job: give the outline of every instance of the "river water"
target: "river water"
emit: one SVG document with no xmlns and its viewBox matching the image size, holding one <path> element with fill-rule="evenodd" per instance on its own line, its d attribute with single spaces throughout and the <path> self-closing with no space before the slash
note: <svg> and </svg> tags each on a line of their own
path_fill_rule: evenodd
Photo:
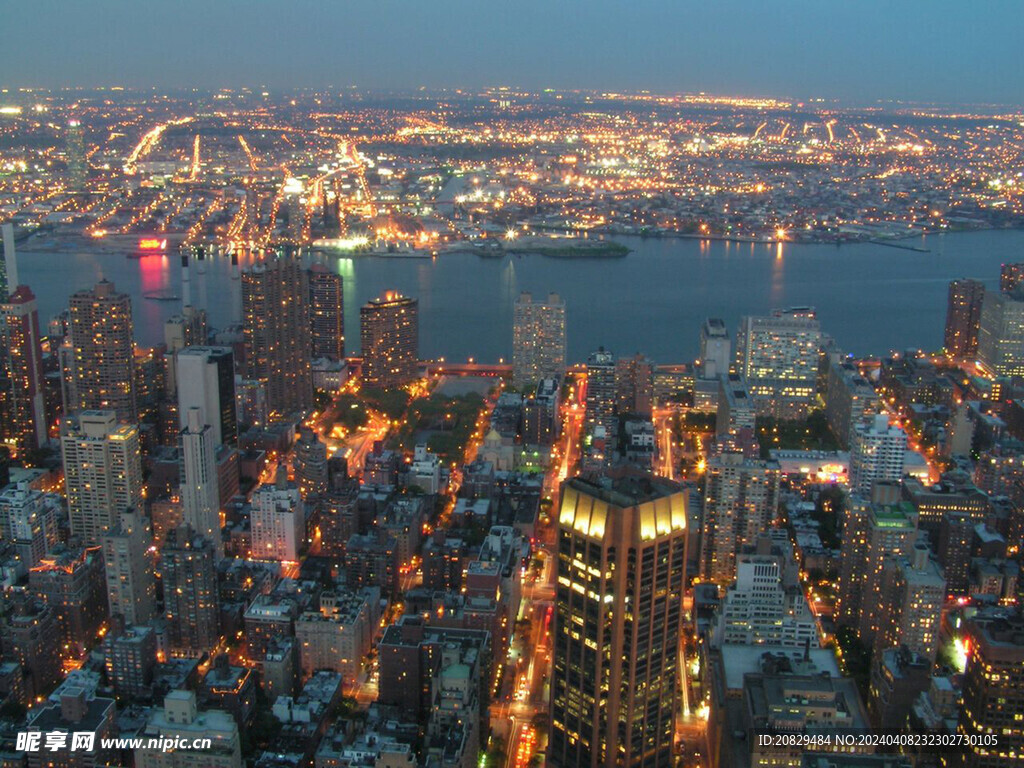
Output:
<svg viewBox="0 0 1024 768">
<path fill-rule="evenodd" d="M 764 313 L 777 306 L 815 305 L 824 329 L 848 352 L 862 356 L 909 348 L 937 349 L 941 346 L 948 280 L 970 276 L 996 287 L 1001 262 L 1024 261 L 1024 231 L 986 231 L 933 236 L 903 242 L 930 250 L 925 253 L 874 244 L 843 245 L 745 244 L 678 239 L 614 238 L 633 249 L 628 256 L 616 259 L 558 259 L 535 255 L 488 258 L 469 253 L 443 254 L 435 259 L 359 258 L 323 257 L 344 279 L 347 352 L 358 351 L 358 308 L 365 301 L 390 289 L 419 298 L 421 357 L 494 361 L 511 357 L 513 303 L 521 291 L 557 292 L 566 300 L 568 359 L 578 362 L 600 344 L 620 355 L 644 352 L 657 362 L 685 362 L 697 356 L 699 326 L 706 316 L 721 316 L 732 330 L 742 315 Z M 33 241 L 19 255 L 20 277 L 38 295 L 41 323 L 65 308 L 70 294 L 105 277 L 132 296 L 136 338 L 145 346 L 162 341 L 162 321 L 180 310 L 180 302 L 146 300 L 145 294 L 181 295 L 179 259 L 171 255 L 128 260 L 123 254 L 85 248 L 76 250 L 45 241 Z M 222 256 L 206 262 L 205 291 L 211 324 L 220 328 L 236 320 L 238 282 L 232 280 L 229 259 Z M 199 276 L 192 270 L 192 297 L 199 298 Z"/>
</svg>

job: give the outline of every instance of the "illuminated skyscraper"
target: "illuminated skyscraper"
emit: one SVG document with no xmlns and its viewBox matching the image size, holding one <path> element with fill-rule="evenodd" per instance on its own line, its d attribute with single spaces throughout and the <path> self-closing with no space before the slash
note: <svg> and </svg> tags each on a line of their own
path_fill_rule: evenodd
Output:
<svg viewBox="0 0 1024 768">
<path fill-rule="evenodd" d="M 87 543 L 100 543 L 103 534 L 116 526 L 120 513 L 132 508 L 141 509 L 143 502 L 143 482 L 138 427 L 134 425 L 118 425 L 114 411 L 81 411 L 77 417 L 64 420 L 61 437 L 67 501 L 72 534 L 79 536 Z"/>
<path fill-rule="evenodd" d="M 187 524 L 170 531 L 161 552 L 161 568 L 168 636 L 171 647 L 175 650 L 196 655 L 207 653 L 216 646 L 219 640 L 219 616 L 220 612 L 215 550 L 211 542 L 198 534 Z"/>
<path fill-rule="evenodd" d="M 587 383 L 585 421 L 588 433 L 592 434 L 595 426 L 604 426 L 608 434 L 614 434 L 616 423 L 617 396 L 616 387 L 616 364 L 613 354 L 602 347 L 590 355 L 587 360 Z"/>
<path fill-rule="evenodd" d="M 675 484 L 647 476 L 623 478 L 599 485 L 576 477 L 563 484 L 557 526 L 558 546 L 557 585 L 553 631 L 553 670 L 551 701 L 551 731 L 547 766 L 653 766 L 660 768 L 672 765 L 687 537 L 684 495 Z"/>
<path fill-rule="evenodd" d="M 119 421 L 137 422 L 137 410 L 134 383 L 134 345 L 131 300 L 127 294 L 118 293 L 113 282 L 101 280 L 94 289 L 76 292 L 71 296 L 69 306 L 70 374 L 73 382 L 67 394 L 74 401 L 65 403 L 65 414 L 69 415 L 81 410 L 114 410 Z"/>
<path fill-rule="evenodd" d="M 907 435 L 900 426 L 889 424 L 888 415 L 878 414 L 854 427 L 851 436 L 850 472 L 850 492 L 859 494 L 865 498 L 870 497 L 873 484 L 879 481 L 894 481 L 902 478 L 907 442 Z"/>
<path fill-rule="evenodd" d="M 809 307 L 796 307 L 774 310 L 770 316 L 742 318 L 736 339 L 736 359 L 739 376 L 746 380 L 749 391 L 754 398 L 759 414 L 772 415 L 778 418 L 792 418 L 801 416 L 812 406 L 815 396 L 822 336 L 815 310 Z"/>
<path fill-rule="evenodd" d="M 121 513 L 115 526 L 103 536 L 104 563 L 110 616 L 121 615 L 126 626 L 145 624 L 153 618 L 156 608 L 155 581 L 148 550 L 153 543 L 148 518 L 136 510 L 128 510 Z"/>
<path fill-rule="evenodd" d="M 250 267 L 242 273 L 242 288 L 247 378 L 259 381 L 266 386 L 268 406 L 272 415 L 284 416 L 311 408 L 313 396 L 309 338 L 309 292 L 307 274 L 296 259 L 280 257 Z"/>
<path fill-rule="evenodd" d="M 2 232 L 3 256 L 3 261 L 0 265 L 0 300 L 5 300 L 18 285 L 17 263 L 13 225 L 9 222 L 0 225 L 0 232 Z"/>
<path fill-rule="evenodd" d="M 1015 376 L 1024 375 L 1024 287 L 1018 285 L 1009 293 L 986 292 L 983 300 L 979 326 L 977 353 L 978 359 L 990 373 L 996 376 Z"/>
<path fill-rule="evenodd" d="M 88 167 L 85 148 L 83 127 L 79 121 L 73 119 L 68 123 L 66 140 L 67 164 L 69 187 L 75 191 L 80 191 L 86 188 L 88 177 Z"/>
<path fill-rule="evenodd" d="M 0 438 L 15 445 L 20 450 L 29 450 L 41 446 L 47 439 L 47 422 L 44 410 L 44 378 L 37 307 L 35 297 L 27 286 L 17 286 L 13 293 L 0 304 Z"/>
<path fill-rule="evenodd" d="M 326 357 L 339 360 L 344 358 L 344 348 L 343 281 L 341 275 L 330 271 L 322 265 L 316 264 L 309 271 L 312 358 Z"/>
<path fill-rule="evenodd" d="M 724 586 L 732 583 L 736 576 L 736 555 L 745 547 L 754 545 L 760 535 L 768 529 L 776 514 L 780 470 L 778 462 L 748 458 L 738 452 L 725 452 L 712 457 L 707 463 L 703 526 L 701 538 L 700 573 L 702 578 Z"/>
<path fill-rule="evenodd" d="M 177 386 L 179 425 L 183 430 L 188 424 L 188 413 L 193 407 L 200 410 L 201 424 L 211 426 L 213 447 L 223 444 L 233 445 L 237 443 L 237 407 L 235 395 L 234 354 L 229 347 L 192 346 L 181 350 L 177 356 Z"/>
<path fill-rule="evenodd" d="M 252 545 L 253 557 L 264 560 L 297 561 L 305 543 L 305 507 L 297 485 L 288 481 L 285 465 L 279 465 L 275 484 L 264 484 L 253 494 L 251 515 Z"/>
<path fill-rule="evenodd" d="M 219 486 L 213 429 L 209 424 L 204 424 L 200 408 L 190 407 L 186 414 L 186 426 L 180 434 L 182 470 L 181 475 L 181 497 L 184 521 L 213 544 L 219 554 L 221 549 L 220 503 Z"/>
<path fill-rule="evenodd" d="M 546 301 L 534 301 L 530 293 L 525 292 L 515 301 L 513 335 L 513 377 L 516 385 L 533 384 L 544 378 L 560 378 L 564 375 L 566 366 L 566 309 L 564 301 L 555 293 L 549 294 Z"/>
<path fill-rule="evenodd" d="M 961 279 L 952 281 L 949 285 L 944 341 L 946 353 L 955 358 L 973 358 L 977 352 L 980 317 L 985 294 L 984 284 L 977 280 Z"/>
<path fill-rule="evenodd" d="M 418 374 L 418 303 L 416 299 L 402 296 L 396 293 L 389 292 L 380 298 L 371 300 L 360 309 L 361 324 L 362 376 L 366 385 L 383 388 L 400 387 L 416 379 Z"/>
<path fill-rule="evenodd" d="M 866 498 L 855 494 L 848 499 L 842 520 L 842 541 L 836 619 L 837 624 L 854 628 L 864 643 L 871 645 L 886 616 L 883 612 L 884 568 L 889 558 L 901 558 L 909 555 L 917 536 L 913 508 L 906 502 L 891 504 L 873 503 Z"/>
</svg>

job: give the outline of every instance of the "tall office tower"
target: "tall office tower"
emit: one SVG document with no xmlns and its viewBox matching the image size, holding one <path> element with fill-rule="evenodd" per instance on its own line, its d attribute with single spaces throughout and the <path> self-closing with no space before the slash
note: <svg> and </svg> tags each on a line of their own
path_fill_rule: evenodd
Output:
<svg viewBox="0 0 1024 768">
<path fill-rule="evenodd" d="M 892 504 L 874 503 L 862 496 L 852 495 L 847 501 L 842 523 L 839 589 L 836 611 L 836 623 L 855 629 L 864 643 L 871 644 L 881 623 L 884 580 L 884 568 L 888 558 L 908 556 L 917 537 L 913 508 L 904 501 Z"/>
<path fill-rule="evenodd" d="M 884 414 L 877 414 L 872 419 L 863 421 L 854 428 L 851 437 L 850 460 L 850 491 L 866 498 L 870 497 L 872 485 L 876 482 L 898 480 L 902 477 L 907 443 L 907 435 L 900 426 L 889 424 L 888 416 Z"/>
<path fill-rule="evenodd" d="M 288 240 L 297 245 L 302 243 L 305 221 L 305 200 L 304 196 L 305 190 L 303 182 L 296 178 L 288 178 L 283 188 L 283 207 L 287 217 L 287 229 L 285 234 Z"/>
<path fill-rule="evenodd" d="M 256 559 L 295 562 L 299 560 L 299 553 L 304 549 L 305 537 L 305 507 L 297 485 L 288 481 L 285 466 L 280 464 L 275 484 L 261 486 L 253 495 L 251 515 L 252 556 Z"/>
<path fill-rule="evenodd" d="M 177 355 L 177 386 L 179 425 L 183 430 L 188 424 L 188 416 L 190 409 L 199 408 L 201 423 L 210 426 L 214 447 L 221 444 L 233 445 L 237 444 L 237 409 L 234 372 L 234 355 L 229 347 L 192 346 L 182 349 Z"/>
<path fill-rule="evenodd" d="M 702 325 L 700 333 L 700 357 L 698 362 L 700 377 L 707 379 L 714 379 L 729 373 L 731 358 L 731 341 L 729 333 L 723 320 L 719 318 L 707 318 Z"/>
<path fill-rule="evenodd" d="M 18 286 L 0 305 L 0 437 L 7 441 L 14 441 L 15 446 L 22 451 L 38 448 L 47 441 L 47 423 L 44 407 L 44 377 L 37 307 L 35 297 L 27 286 Z"/>
<path fill-rule="evenodd" d="M 815 310 L 809 306 L 774 310 L 769 317 L 742 317 L 736 340 L 737 373 L 745 380 L 758 408 L 758 413 L 783 418 L 795 418 L 804 415 L 813 404 L 816 392 L 822 334 Z"/>
<path fill-rule="evenodd" d="M 736 554 L 743 551 L 744 547 L 754 545 L 760 534 L 767 530 L 776 514 L 780 468 L 777 462 L 749 458 L 738 452 L 725 452 L 714 456 L 707 462 L 703 527 L 701 539 L 700 568 L 701 577 L 723 586 L 729 584 L 736 578 Z"/>
<path fill-rule="evenodd" d="M 1024 283 L 1024 263 L 1014 263 L 1010 264 L 1002 264 L 1000 272 L 1000 283 L 999 290 L 1002 292 L 1008 292 L 1012 291 Z"/>
<path fill-rule="evenodd" d="M 617 399 L 615 375 L 616 365 L 613 354 L 602 347 L 590 354 L 587 360 L 587 378 L 585 422 L 587 434 L 593 434 L 595 426 L 603 426 L 608 434 L 615 434 Z"/>
<path fill-rule="evenodd" d="M 757 447 L 756 430 L 756 409 L 743 381 L 736 374 L 726 374 L 719 377 L 715 436 L 716 446 L 723 450 L 745 452 L 752 455 Z"/>
<path fill-rule="evenodd" d="M 85 147 L 83 125 L 77 120 L 72 120 L 68 122 L 66 140 L 67 166 L 70 189 L 76 191 L 85 190 L 88 178 L 88 168 Z"/>
<path fill-rule="evenodd" d="M 209 540 L 219 554 L 222 550 L 221 534 L 219 482 L 217 469 L 216 450 L 212 426 L 203 422 L 200 408 L 191 407 L 186 414 L 186 427 L 180 432 L 181 459 L 182 465 L 180 489 L 184 522 L 191 526 L 198 534 Z"/>
<path fill-rule="evenodd" d="M 171 647 L 177 651 L 193 655 L 207 653 L 216 646 L 219 640 L 219 599 L 216 564 L 216 554 L 213 544 L 185 524 L 169 532 L 161 553 L 161 570 L 168 635 Z"/>
<path fill-rule="evenodd" d="M 966 623 L 964 644 L 968 649 L 957 732 L 978 742 L 955 751 L 946 764 L 966 768 L 1006 768 L 1024 763 L 1024 721 L 1020 718 L 1024 709 L 1024 618 L 1019 611 L 1012 614 L 980 614 Z M 986 737 L 995 737 L 986 744 Z"/>
<path fill-rule="evenodd" d="M 134 342 L 130 296 L 117 292 L 113 282 L 101 280 L 93 290 L 78 291 L 70 297 L 70 339 L 74 402 L 65 402 L 65 414 L 69 415 L 82 410 L 114 410 L 119 420 L 131 423 L 138 421 L 134 383 Z"/>
<path fill-rule="evenodd" d="M 623 358 L 617 361 L 615 374 L 617 398 L 617 409 L 619 414 L 636 414 L 647 418 L 651 417 L 653 404 L 653 367 L 651 361 L 642 355 L 638 354 L 631 358 Z"/>
<path fill-rule="evenodd" d="M 156 614 L 155 582 L 149 550 L 153 543 L 148 519 L 139 511 L 132 509 L 121 513 L 117 524 L 103 536 L 104 563 L 110 616 L 120 616 L 125 625 L 147 624 Z"/>
<path fill-rule="evenodd" d="M 515 301 L 513 335 L 513 377 L 515 385 L 533 384 L 543 378 L 562 378 L 566 368 L 566 309 L 564 301 L 555 293 L 550 293 L 546 301 L 534 301 L 530 293 L 525 292 Z"/>
<path fill-rule="evenodd" d="M 986 292 L 983 299 L 978 333 L 977 358 L 990 374 L 997 376 L 1024 376 L 1024 287 L 1018 286 L 1008 293 Z"/>
<path fill-rule="evenodd" d="M 685 496 L 676 484 L 647 476 L 625 477 L 606 485 L 572 478 L 562 485 L 557 531 L 559 551 L 553 631 L 553 672 L 551 696 L 551 731 L 547 766 L 671 766 L 674 732 L 687 539 Z"/>
<path fill-rule="evenodd" d="M 416 379 L 418 375 L 419 342 L 418 335 L 418 300 L 388 291 L 383 297 L 371 300 L 360 309 L 362 368 L 362 378 L 367 385 L 386 389 L 400 387 Z"/>
<path fill-rule="evenodd" d="M 305 271 L 297 260 L 281 257 L 247 268 L 242 275 L 242 287 L 247 378 L 259 381 L 266 386 L 267 402 L 272 415 L 283 416 L 308 409 L 312 404 L 313 394 L 309 339 L 309 291 Z"/>
<path fill-rule="evenodd" d="M 77 418 L 64 420 L 61 437 L 67 501 L 72 535 L 80 536 L 84 542 L 99 543 L 103 534 L 115 527 L 120 513 L 130 508 L 141 509 L 143 504 L 143 480 L 138 426 L 132 425 L 118 425 L 115 412 L 86 410 L 79 413 Z"/>
<path fill-rule="evenodd" d="M 164 325 L 164 343 L 166 348 L 165 357 L 166 364 L 165 379 L 168 395 L 172 398 L 176 397 L 177 377 L 177 354 L 186 347 L 206 345 L 208 339 L 207 316 L 205 311 L 190 305 L 185 305 L 181 314 L 169 318 Z"/>
<path fill-rule="evenodd" d="M 5 300 L 19 286 L 16 251 L 13 224 L 8 222 L 0 225 L 0 232 L 2 232 L 3 256 L 3 261 L 0 265 L 0 300 Z"/>
<path fill-rule="evenodd" d="M 309 273 L 312 358 L 326 357 L 337 360 L 343 359 L 345 347 L 344 340 L 343 281 L 341 275 L 330 271 L 322 264 L 314 264 Z"/>
<path fill-rule="evenodd" d="M 947 354 L 955 358 L 972 358 L 976 355 L 981 311 L 986 289 L 981 281 L 969 279 L 960 279 L 949 282 L 947 311 L 944 338 L 944 345 Z"/>
<path fill-rule="evenodd" d="M 946 596 L 946 581 L 936 562 L 931 559 L 926 536 L 921 535 L 905 558 L 893 558 L 883 567 L 882 608 L 878 632 L 875 638 L 875 656 L 888 649 L 902 646 L 934 663 L 938 646 L 941 615 Z"/>
<path fill-rule="evenodd" d="M 835 352 L 829 355 L 826 391 L 825 392 L 825 413 L 830 428 L 840 445 L 845 449 L 849 448 L 853 428 L 867 418 L 871 417 L 881 409 L 881 399 L 869 381 L 861 375 L 856 365 L 843 357 L 841 353 Z"/>
<path fill-rule="evenodd" d="M 294 475 L 302 498 L 306 499 L 311 494 L 323 494 L 327 492 L 329 478 L 327 448 L 312 429 L 303 427 L 294 448 Z"/>
</svg>

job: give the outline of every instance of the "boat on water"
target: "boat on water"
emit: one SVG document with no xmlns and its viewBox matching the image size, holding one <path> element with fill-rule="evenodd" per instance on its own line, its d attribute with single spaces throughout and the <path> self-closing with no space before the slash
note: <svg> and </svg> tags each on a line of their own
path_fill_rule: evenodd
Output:
<svg viewBox="0 0 1024 768">
<path fill-rule="evenodd" d="M 182 296 L 166 292 L 149 292 L 143 294 L 143 297 L 148 300 L 154 301 L 165 302 L 180 301 Z"/>
</svg>

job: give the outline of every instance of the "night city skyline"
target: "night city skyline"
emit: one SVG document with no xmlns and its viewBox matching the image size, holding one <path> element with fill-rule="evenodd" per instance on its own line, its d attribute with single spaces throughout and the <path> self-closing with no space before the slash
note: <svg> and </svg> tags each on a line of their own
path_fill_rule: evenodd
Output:
<svg viewBox="0 0 1024 768">
<path fill-rule="evenodd" d="M 1020 3 L 866 2 L 407 2 L 41 0 L 4 7 L 0 72 L 0 768 L 1024 768 L 1024 80 L 1019 63 Z"/>
</svg>

